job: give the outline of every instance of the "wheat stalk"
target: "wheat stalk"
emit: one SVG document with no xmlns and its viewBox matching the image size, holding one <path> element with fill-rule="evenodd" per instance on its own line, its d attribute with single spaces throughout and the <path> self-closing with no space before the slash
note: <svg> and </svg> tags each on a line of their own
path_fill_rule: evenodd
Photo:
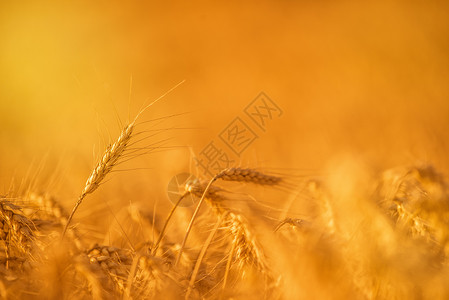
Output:
<svg viewBox="0 0 449 300">
<path fill-rule="evenodd" d="M 174 205 L 171 210 L 167 217 L 163 227 L 155 244 L 152 251 L 154 256 L 164 235 L 168 224 L 176 209 L 180 203 L 188 194 L 192 194 L 198 197 L 201 197 L 207 185 L 207 182 L 196 180 L 192 182 L 187 182 L 185 186 L 185 192 L 178 200 Z M 218 187 L 210 186 L 207 191 L 206 198 L 210 198 L 216 200 L 221 200 L 224 198 L 218 193 L 224 190 Z"/>
<path fill-rule="evenodd" d="M 189 297 L 192 291 L 201 263 L 212 240 L 218 230 L 224 216 L 221 216 L 217 221 L 213 229 L 210 233 L 207 239 L 202 248 L 195 264 L 194 269 L 191 276 L 186 294 L 185 295 L 185 299 L 187 300 Z"/>
</svg>

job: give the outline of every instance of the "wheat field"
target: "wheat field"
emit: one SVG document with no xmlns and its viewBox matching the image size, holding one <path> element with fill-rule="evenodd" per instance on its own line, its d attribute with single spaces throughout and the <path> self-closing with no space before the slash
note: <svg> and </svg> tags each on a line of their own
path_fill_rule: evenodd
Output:
<svg viewBox="0 0 449 300">
<path fill-rule="evenodd" d="M 63 2 L 45 1 L 0 2 L 0 295 L 2 299 L 449 299 L 449 144 L 449 43 L 449 5 L 442 1 L 293 1 L 205 2 Z"/>
</svg>

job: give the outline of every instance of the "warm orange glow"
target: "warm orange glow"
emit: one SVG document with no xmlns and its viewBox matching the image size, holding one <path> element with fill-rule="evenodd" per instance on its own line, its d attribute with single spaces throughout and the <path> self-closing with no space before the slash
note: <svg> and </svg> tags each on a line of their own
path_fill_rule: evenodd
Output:
<svg viewBox="0 0 449 300">
<path fill-rule="evenodd" d="M 176 2 L 158 3 L 103 1 L 93 3 L 85 1 L 1 1 L 0 13 L 0 195 L 18 200 L 17 205 L 25 205 L 28 193 L 46 193 L 56 198 L 69 212 L 77 200 L 92 169 L 108 145 L 116 140 L 124 126 L 136 116 L 143 105 L 154 100 L 183 80 L 182 84 L 141 115 L 136 132 L 144 132 L 138 146 L 156 150 L 120 165 L 80 207 L 74 218 L 88 243 L 96 242 L 132 250 L 123 231 L 130 235 L 134 246 L 143 241 L 133 235 L 126 222 L 118 226 L 117 222 L 134 204 L 159 220 L 157 225 L 162 226 L 172 204 L 166 193 L 168 183 L 176 174 L 193 173 L 197 178 L 211 179 L 192 159 L 213 144 L 237 166 L 273 170 L 294 179 L 286 192 L 240 187 L 234 196 L 241 200 L 246 192 L 283 212 L 276 214 L 265 206 L 260 214 L 268 214 L 268 225 L 257 219 L 256 212 L 246 215 L 261 230 L 289 216 L 311 221 L 319 213 L 297 199 L 313 190 L 295 176 L 299 173 L 318 177 L 324 182 L 336 215 L 336 238 L 323 241 L 315 235 L 302 237 L 324 252 L 318 254 L 313 246 L 293 250 L 268 236 L 261 243 L 271 245 L 267 255 L 274 257 L 273 268 L 284 271 L 279 288 L 287 299 L 374 298 L 373 277 L 382 298 L 410 298 L 409 290 L 416 288 L 424 298 L 445 298 L 449 290 L 442 285 L 447 278 L 447 263 L 442 263 L 433 279 L 415 279 L 396 288 L 390 286 L 392 281 L 406 280 L 409 273 L 432 274 L 430 250 L 396 229 L 371 200 L 383 184 L 394 186 L 402 175 L 423 185 L 427 193 L 439 199 L 448 200 L 448 191 L 435 182 L 413 172 L 411 166 L 432 166 L 443 179 L 449 176 L 448 142 L 449 138 L 449 48 L 449 4 L 411 1 L 324 1 Z M 193 208 L 184 208 L 167 233 L 173 243 L 181 243 Z M 191 241 L 192 259 L 196 258 L 213 225 L 206 222 Z M 247 286 L 234 297 L 246 299 L 245 293 L 260 291 L 257 274 L 249 272 Z M 25 288 L 9 281 L 0 268 L 0 294 Z M 448 251 L 445 239 L 449 228 L 439 228 L 434 235 L 444 257 Z M 225 138 L 243 126 L 250 130 L 232 147 Z M 262 91 L 270 105 L 254 111 L 255 100 Z M 373 278 L 356 273 L 353 268 L 358 262 L 357 256 Z M 427 221 L 436 226 L 447 226 L 447 214 L 436 221 L 430 212 Z M 385 244 L 392 247 L 378 261 L 367 263 Z M 215 297 L 221 290 L 199 290 L 196 296 Z M 236 274 L 230 272 L 226 285 L 236 284 Z M 416 252 L 407 255 L 401 252 L 401 243 Z M 264 125 L 257 124 L 259 112 L 265 113 Z M 192 266 L 181 275 L 190 279 Z M 57 252 L 54 257 L 63 260 L 65 254 Z M 61 291 L 45 294 L 57 298 Z M 391 270 L 379 264 L 390 262 Z M 339 247 L 346 247 L 347 251 L 335 251 Z M 329 225 L 323 220 L 321 230 Z"/>
</svg>

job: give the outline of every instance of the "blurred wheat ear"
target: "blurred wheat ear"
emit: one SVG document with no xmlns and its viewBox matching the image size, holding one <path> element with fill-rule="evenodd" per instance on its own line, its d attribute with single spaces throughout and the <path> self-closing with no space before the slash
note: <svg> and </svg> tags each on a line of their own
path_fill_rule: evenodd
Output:
<svg viewBox="0 0 449 300">
<path fill-rule="evenodd" d="M 62 234 L 62 239 L 63 239 L 73 217 L 73 216 L 85 197 L 96 190 L 108 173 L 110 173 L 114 167 L 119 161 L 128 147 L 131 139 L 134 135 L 133 135 L 136 123 L 138 119 L 143 112 L 165 96 L 184 82 L 186 80 L 183 80 L 148 105 L 142 108 L 131 123 L 124 128 L 115 143 L 114 143 L 107 148 L 102 157 L 96 165 L 86 182 L 85 186 L 73 208 L 68 218 Z"/>
</svg>

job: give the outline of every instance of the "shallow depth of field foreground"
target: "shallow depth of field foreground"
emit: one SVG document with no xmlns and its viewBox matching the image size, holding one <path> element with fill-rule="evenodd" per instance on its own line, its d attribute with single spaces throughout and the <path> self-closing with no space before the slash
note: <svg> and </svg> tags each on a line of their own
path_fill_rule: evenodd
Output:
<svg viewBox="0 0 449 300">
<path fill-rule="evenodd" d="M 449 43 L 449 5 L 443 2 L 383 1 L 362 4 L 358 1 L 310 1 L 190 2 L 150 3 L 88 2 L 0 2 L 0 299 L 19 299 L 449 299 Z"/>
</svg>

